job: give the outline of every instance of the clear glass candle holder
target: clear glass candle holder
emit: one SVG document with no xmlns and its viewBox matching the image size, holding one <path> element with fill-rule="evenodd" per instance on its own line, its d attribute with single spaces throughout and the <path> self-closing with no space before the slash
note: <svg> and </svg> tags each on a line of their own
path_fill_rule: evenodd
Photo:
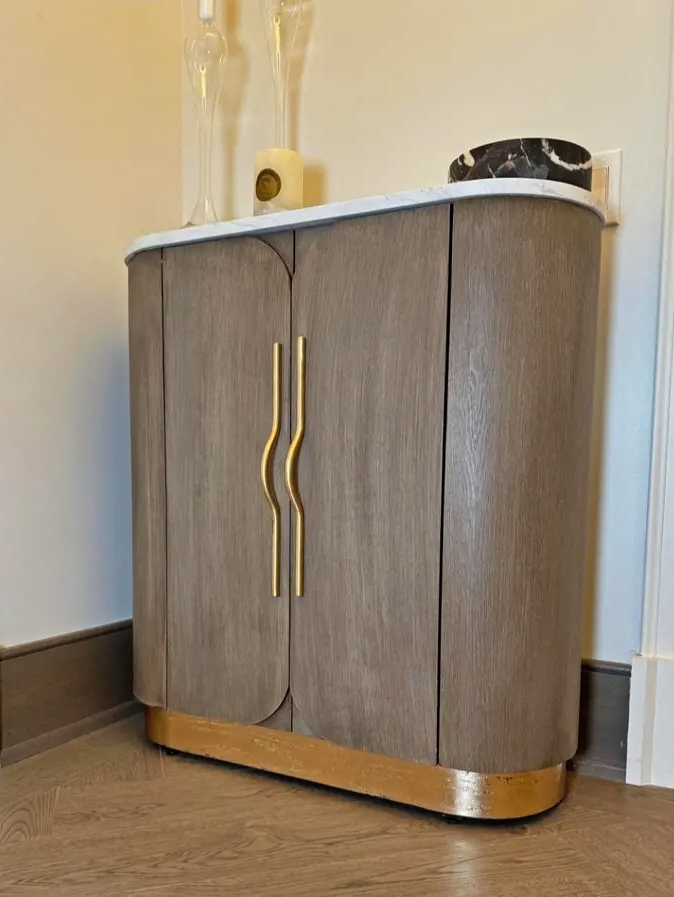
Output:
<svg viewBox="0 0 674 897">
<path fill-rule="evenodd" d="M 289 80 L 293 56 L 303 10 L 303 0 L 258 0 L 266 34 L 272 73 L 274 100 L 274 146 L 257 153 L 255 159 L 255 193 L 254 212 L 260 214 L 298 208 L 303 205 L 303 162 L 300 155 L 289 147 L 287 137 Z"/>
<path fill-rule="evenodd" d="M 223 71 L 227 55 L 226 40 L 216 26 L 213 0 L 199 0 L 199 26 L 196 34 L 185 41 L 185 59 L 196 108 L 199 148 L 199 166 L 198 197 L 186 226 L 200 225 L 217 222 L 218 218 L 212 195 L 211 169 L 213 134 L 216 105 L 222 84 Z"/>
</svg>

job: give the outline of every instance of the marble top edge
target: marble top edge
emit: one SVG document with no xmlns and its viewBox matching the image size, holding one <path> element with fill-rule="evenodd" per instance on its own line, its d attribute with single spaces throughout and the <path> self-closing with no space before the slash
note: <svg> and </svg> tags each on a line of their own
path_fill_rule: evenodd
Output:
<svg viewBox="0 0 674 897">
<path fill-rule="evenodd" d="M 125 249 L 125 259 L 127 263 L 139 252 L 160 248 L 248 234 L 262 234 L 329 223 L 334 221 L 395 210 L 400 210 L 489 196 L 521 196 L 549 198 L 568 202 L 589 208 L 596 213 L 603 223 L 605 219 L 604 205 L 589 192 L 579 187 L 548 180 L 508 178 L 459 182 L 415 190 L 355 199 L 323 205 L 195 227 L 182 228 L 146 235 L 135 240 Z"/>
</svg>

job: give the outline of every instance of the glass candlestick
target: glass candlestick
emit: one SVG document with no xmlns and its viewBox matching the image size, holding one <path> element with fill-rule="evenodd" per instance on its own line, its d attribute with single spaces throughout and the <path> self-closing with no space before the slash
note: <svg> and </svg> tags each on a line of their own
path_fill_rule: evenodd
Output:
<svg viewBox="0 0 674 897">
<path fill-rule="evenodd" d="M 215 109 L 222 82 L 222 74 L 227 52 L 226 41 L 215 24 L 214 0 L 199 0 L 199 28 L 197 34 L 185 41 L 185 59 L 196 106 L 199 148 L 199 174 L 198 197 L 187 226 L 215 223 L 218 219 L 212 197 L 211 174 L 211 160 Z"/>
<path fill-rule="evenodd" d="M 303 6 L 302 0 L 259 0 L 268 43 L 272 72 L 274 92 L 274 147 L 257 152 L 255 159 L 255 214 L 259 214 L 301 207 L 303 198 L 303 163 L 300 155 L 288 147 L 287 130 L 289 77 L 295 43 L 299 30 Z"/>
</svg>

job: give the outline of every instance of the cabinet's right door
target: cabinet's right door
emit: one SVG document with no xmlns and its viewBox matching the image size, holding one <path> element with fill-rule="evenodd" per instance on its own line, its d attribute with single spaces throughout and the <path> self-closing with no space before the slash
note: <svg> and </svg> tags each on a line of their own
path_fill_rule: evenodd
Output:
<svg viewBox="0 0 674 897">
<path fill-rule="evenodd" d="M 450 210 L 445 206 L 382 215 L 299 232 L 296 243 L 296 270 L 293 286 L 293 337 L 306 336 L 306 433 L 299 464 L 299 482 L 306 520 L 304 596 L 293 599 L 291 614 L 291 687 L 294 703 L 294 727 L 345 745 L 386 755 L 434 763 L 437 758 L 437 704 L 443 436 L 447 323 Z"/>
</svg>

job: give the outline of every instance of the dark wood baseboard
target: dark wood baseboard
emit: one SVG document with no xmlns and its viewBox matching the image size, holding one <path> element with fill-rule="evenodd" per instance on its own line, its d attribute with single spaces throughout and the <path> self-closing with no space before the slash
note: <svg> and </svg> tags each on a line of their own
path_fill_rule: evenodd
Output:
<svg viewBox="0 0 674 897">
<path fill-rule="evenodd" d="M 12 648 L 0 649 L 0 765 L 5 765 L 35 754 L 108 724 L 132 712 L 137 708 L 132 691 L 132 621 L 118 623 Z"/>
<path fill-rule="evenodd" d="M 132 694 L 132 621 L 124 622 L 0 651 L 0 766 L 12 763 L 109 724 L 139 709 Z M 631 667 L 587 660 L 582 666 L 579 751 L 570 765 L 581 773 L 624 781 Z"/>
<path fill-rule="evenodd" d="M 595 661 L 585 661 L 582 666 L 581 681 L 581 703 L 578 753 L 572 762 L 573 767 L 580 773 L 620 781 L 625 781 L 631 668 L 627 665 Z"/>
</svg>

